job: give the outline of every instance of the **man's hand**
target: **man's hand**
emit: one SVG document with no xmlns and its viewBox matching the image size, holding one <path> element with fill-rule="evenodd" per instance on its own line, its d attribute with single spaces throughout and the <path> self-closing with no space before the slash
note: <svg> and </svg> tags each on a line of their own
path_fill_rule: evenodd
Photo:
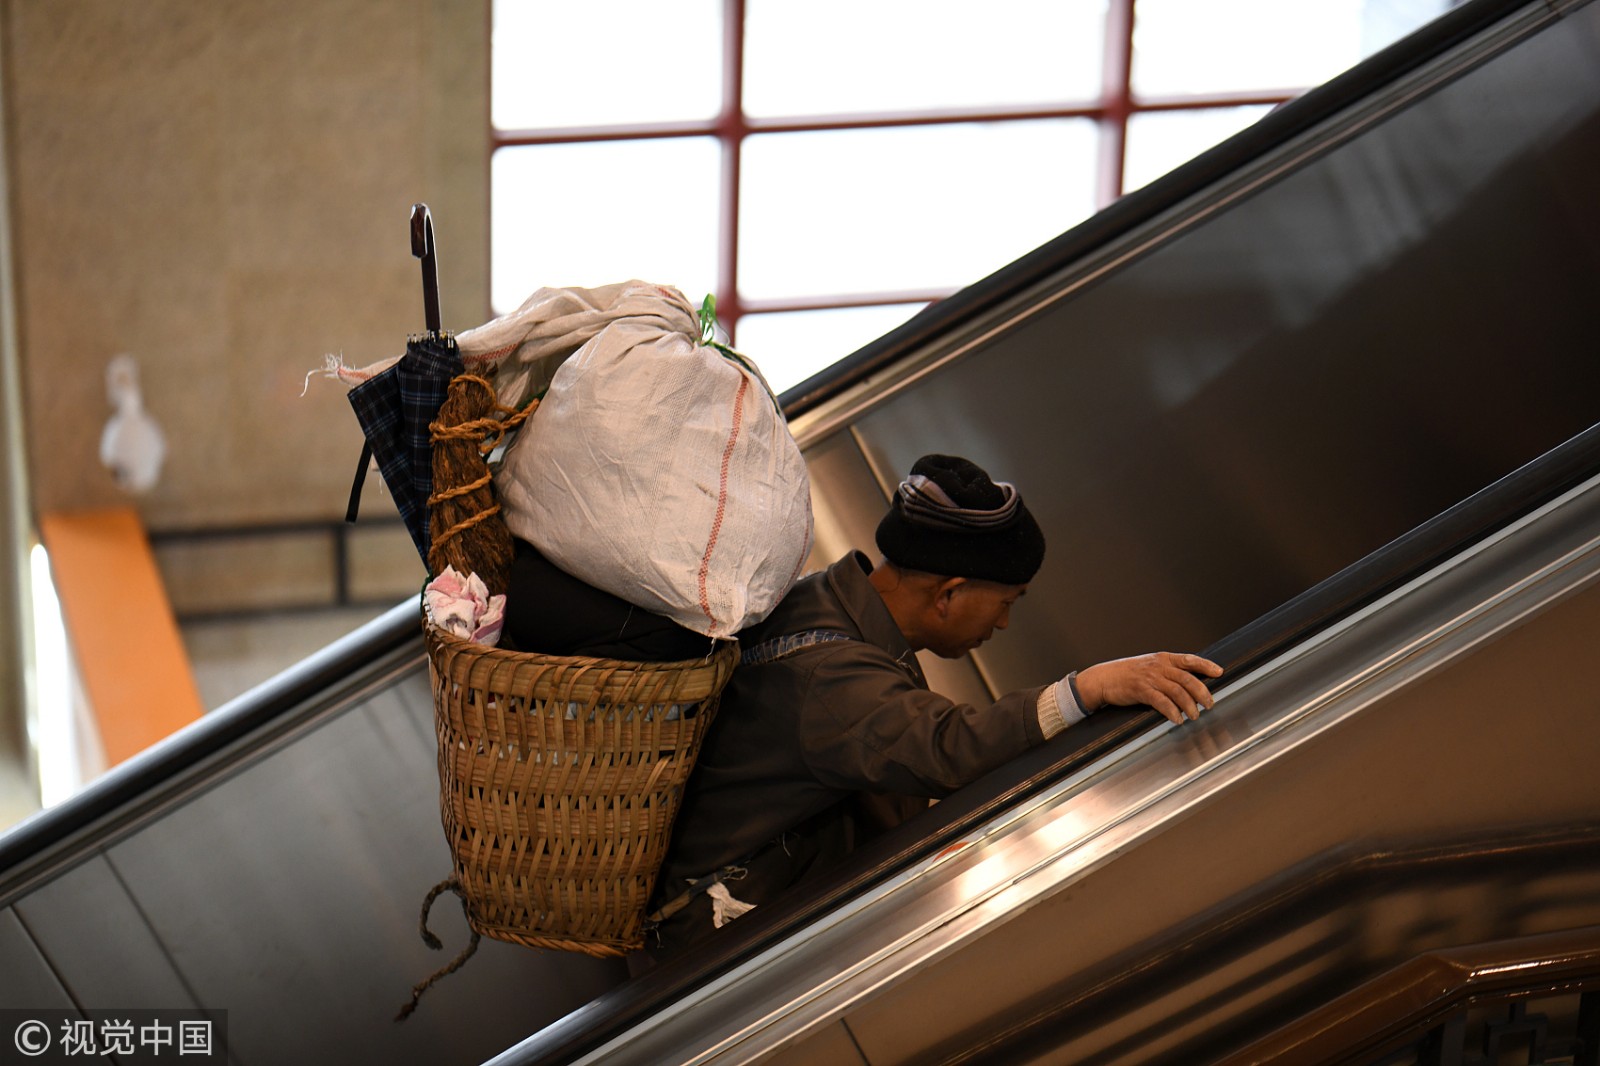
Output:
<svg viewBox="0 0 1600 1066">
<path fill-rule="evenodd" d="M 1085 713 L 1107 706 L 1149 705 L 1174 723 L 1197 719 L 1202 710 L 1213 707 L 1213 697 L 1200 677 L 1215 678 L 1224 672 L 1219 665 L 1197 655 L 1159 652 L 1106 662 L 1079 671 L 1076 677 L 1077 691 Z"/>
</svg>

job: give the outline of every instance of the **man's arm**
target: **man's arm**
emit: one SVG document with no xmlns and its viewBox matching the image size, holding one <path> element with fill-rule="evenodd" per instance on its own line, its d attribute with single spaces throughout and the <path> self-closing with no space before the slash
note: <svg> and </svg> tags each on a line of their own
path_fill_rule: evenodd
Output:
<svg viewBox="0 0 1600 1066">
<path fill-rule="evenodd" d="M 915 683 L 882 649 L 859 643 L 846 647 L 836 646 L 814 656 L 803 691 L 806 708 L 801 736 L 806 764 L 819 781 L 838 789 L 889 792 L 935 798 L 943 796 L 1044 741 L 1036 709 L 1041 689 L 1032 688 L 1013 693 L 982 707 L 958 703 Z"/>
<path fill-rule="evenodd" d="M 1046 688 L 1015 691 L 982 708 L 958 703 L 916 685 L 877 648 L 859 645 L 818 654 L 805 690 L 814 710 L 803 729 L 804 758 L 818 779 L 834 787 L 940 797 L 1000 765 L 1082 717 L 1071 710 L 1074 703 L 1086 714 L 1105 706 L 1150 705 L 1174 722 L 1196 717 L 1214 701 L 1200 676 L 1219 677 L 1223 668 L 1197 655 L 1156 653 L 1097 664 Z M 1052 728 L 1046 706 L 1058 692 L 1061 724 Z"/>
</svg>

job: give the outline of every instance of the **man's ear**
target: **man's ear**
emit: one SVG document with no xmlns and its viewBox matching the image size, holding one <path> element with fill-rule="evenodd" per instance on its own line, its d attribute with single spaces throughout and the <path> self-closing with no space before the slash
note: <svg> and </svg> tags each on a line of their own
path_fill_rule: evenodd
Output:
<svg viewBox="0 0 1600 1066">
<path fill-rule="evenodd" d="M 941 618 L 947 617 L 955 590 L 968 582 L 966 577 L 950 577 L 944 579 L 935 587 L 933 603 L 935 609 Z"/>
</svg>

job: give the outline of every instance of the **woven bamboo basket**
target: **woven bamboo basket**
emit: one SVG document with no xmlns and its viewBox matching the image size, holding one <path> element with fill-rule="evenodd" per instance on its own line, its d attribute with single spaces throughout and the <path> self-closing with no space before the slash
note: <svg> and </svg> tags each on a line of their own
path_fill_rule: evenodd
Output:
<svg viewBox="0 0 1600 1066">
<path fill-rule="evenodd" d="M 739 656 L 736 644 L 725 644 L 708 659 L 671 663 L 643 663 L 536 655 L 488 648 L 428 626 L 426 640 L 433 684 L 442 816 L 470 926 L 483 935 L 524 945 L 610 956 L 623 954 L 643 944 L 643 917 L 661 865 L 683 788 L 723 688 Z"/>
<path fill-rule="evenodd" d="M 446 887 L 460 893 L 473 934 L 525 945 L 614 957 L 643 946 L 645 909 L 659 871 L 685 783 L 739 654 L 736 642 L 722 641 L 703 658 L 665 664 L 524 653 L 474 643 L 431 625 L 423 619 L 434 701 L 442 818 L 455 872 L 424 904 L 423 927 L 434 895 Z M 513 544 L 499 512 L 485 458 L 509 428 L 528 415 L 497 407 L 491 382 L 469 374 L 456 378 L 432 428 L 434 493 L 430 501 L 431 569 L 479 573 L 492 593 L 504 592 Z"/>
</svg>

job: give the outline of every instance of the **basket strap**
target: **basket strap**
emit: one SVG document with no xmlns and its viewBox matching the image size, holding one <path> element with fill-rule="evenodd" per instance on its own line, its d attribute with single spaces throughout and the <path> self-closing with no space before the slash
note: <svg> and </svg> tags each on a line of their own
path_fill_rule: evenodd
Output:
<svg viewBox="0 0 1600 1066">
<path fill-rule="evenodd" d="M 644 918 L 646 924 L 653 926 L 675 915 L 685 907 L 700 893 L 709 891 L 712 887 L 728 880 L 736 880 L 744 877 L 748 872 L 746 868 L 736 863 L 724 867 L 712 873 L 692 881 L 678 894 L 658 908 L 647 913 Z"/>
<path fill-rule="evenodd" d="M 857 638 L 840 632 L 817 629 L 773 638 L 745 649 L 741 655 L 741 665 L 751 665 L 769 663 L 786 657 L 807 647 L 830 642 L 856 640 Z"/>
<path fill-rule="evenodd" d="M 788 847 L 787 841 L 810 834 L 826 821 L 836 816 L 838 812 L 851 798 L 847 796 L 830 803 L 761 845 L 740 860 L 696 879 L 688 881 L 685 888 L 659 907 L 643 916 L 647 929 L 658 925 L 690 904 L 696 896 L 726 881 L 742 879 L 748 872 L 749 866 L 777 847 Z"/>
</svg>

